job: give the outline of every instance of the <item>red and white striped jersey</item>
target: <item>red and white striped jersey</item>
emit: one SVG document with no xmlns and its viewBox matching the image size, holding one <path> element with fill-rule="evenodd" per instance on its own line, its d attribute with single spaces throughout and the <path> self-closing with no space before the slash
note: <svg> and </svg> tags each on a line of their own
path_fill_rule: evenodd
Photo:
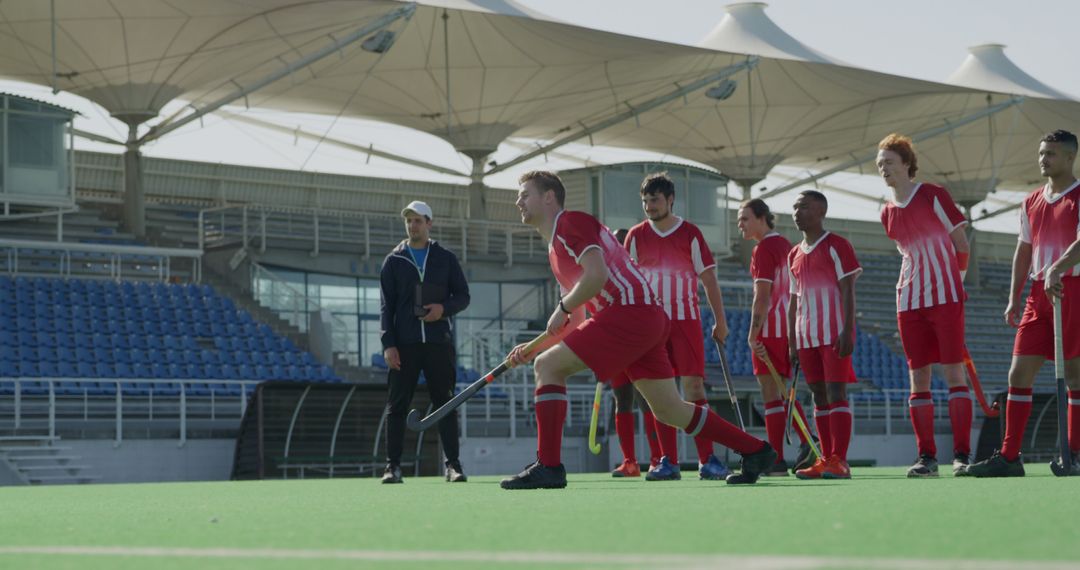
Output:
<svg viewBox="0 0 1080 570">
<path fill-rule="evenodd" d="M 802 242 L 791 250 L 788 257 L 790 276 L 790 294 L 798 296 L 798 307 L 796 315 L 796 348 L 810 348 L 832 345 L 838 338 L 843 326 L 843 319 L 839 281 L 850 275 L 858 275 L 862 271 L 850 242 L 830 232 L 825 232 L 813 246 Z"/>
<path fill-rule="evenodd" d="M 946 189 L 933 184 L 919 183 L 905 203 L 887 202 L 881 214 L 881 221 L 889 238 L 893 240 L 903 259 L 897 286 L 897 311 L 901 312 L 963 301 L 966 297 L 954 248 L 950 235 L 954 230 L 968 222 L 957 207 Z"/>
<path fill-rule="evenodd" d="M 779 233 L 771 232 L 763 237 L 761 241 L 753 248 L 750 266 L 750 273 L 755 283 L 759 281 L 766 281 L 772 284 L 770 302 L 764 325 L 760 334 L 761 338 L 787 338 L 787 313 L 790 296 L 790 272 L 788 262 L 788 256 L 792 249 L 791 243 Z"/>
<path fill-rule="evenodd" d="M 548 252 L 549 262 L 553 272 L 564 293 L 573 288 L 583 275 L 583 268 L 579 265 L 581 256 L 587 251 L 594 248 L 602 252 L 609 274 L 608 279 L 598 295 L 588 301 L 587 308 L 593 315 L 610 305 L 656 305 L 658 301 L 643 273 L 611 232 L 591 215 L 578 211 L 562 211 L 556 217 L 553 227 L 553 234 Z"/>
<path fill-rule="evenodd" d="M 1080 235 L 1080 191 L 1080 180 L 1056 196 L 1050 192 L 1049 184 L 1034 191 L 1026 197 L 1021 206 L 1019 241 L 1032 244 L 1032 258 L 1030 275 L 1033 280 L 1044 280 L 1046 272 L 1052 264 L 1062 256 L 1066 250 Z M 1066 272 L 1064 276 L 1080 276 L 1080 264 Z"/>
<path fill-rule="evenodd" d="M 698 289 L 699 275 L 706 270 L 714 268 L 715 263 L 699 228 L 679 217 L 676 224 L 666 232 L 660 232 L 649 219 L 629 229 L 624 245 L 631 256 L 645 272 L 653 289 L 657 293 L 666 312 L 671 320 L 700 320 Z"/>
</svg>

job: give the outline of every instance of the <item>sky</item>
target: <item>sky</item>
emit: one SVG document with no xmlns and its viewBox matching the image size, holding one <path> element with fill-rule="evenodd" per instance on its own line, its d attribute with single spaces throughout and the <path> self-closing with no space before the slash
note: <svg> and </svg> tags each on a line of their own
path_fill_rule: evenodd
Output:
<svg viewBox="0 0 1080 570">
<path fill-rule="evenodd" d="M 998 0 L 908 0 L 902 3 L 861 0 L 772 0 L 765 12 L 784 30 L 813 49 L 854 66 L 923 79 L 942 81 L 962 63 L 970 46 L 988 43 L 1006 44 L 1006 54 L 1030 75 L 1059 90 L 1080 98 L 1080 74 L 1069 44 L 1080 21 L 1080 3 L 1069 0 L 1029 0 L 1025 2 Z M 464 183 L 464 180 L 280 134 L 212 115 L 143 148 L 148 156 L 382 177 Z M 722 19 L 728 2 L 720 0 L 517 0 L 528 7 L 576 25 L 676 43 L 695 45 Z M 246 112 L 276 123 L 334 137 L 466 171 L 471 163 L 439 138 L 392 125 L 369 121 L 251 110 Z M 518 172 L 533 168 L 565 169 L 581 167 L 584 162 L 618 162 L 664 158 L 652 153 L 599 148 L 576 144 L 486 179 L 489 186 L 513 189 Z M 76 128 L 124 139 L 124 125 L 107 117 L 107 112 L 86 100 L 63 92 L 54 96 L 44 87 L 0 80 L 0 90 L 50 101 L 79 111 Z M 888 189 L 876 178 L 843 173 L 828 177 L 823 183 L 882 198 Z M 830 216 L 877 220 L 876 210 L 866 200 L 834 199 Z M 1004 215 L 977 225 L 980 229 L 1015 232 L 1018 224 L 1015 215 Z M 505 143 L 493 157 L 503 163 L 521 153 L 528 140 Z M 119 153 L 118 147 L 76 139 L 76 148 Z M 783 194 L 771 201 L 778 212 L 791 211 Z M 788 180 L 770 176 L 761 185 L 774 187 Z M 167 115 L 184 104 L 176 101 L 161 113 Z M 779 170 L 788 177 L 802 173 Z"/>
</svg>

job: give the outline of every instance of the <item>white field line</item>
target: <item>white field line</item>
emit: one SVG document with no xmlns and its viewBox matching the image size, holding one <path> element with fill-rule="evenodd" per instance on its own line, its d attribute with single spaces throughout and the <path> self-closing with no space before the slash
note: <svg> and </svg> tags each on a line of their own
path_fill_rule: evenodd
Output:
<svg viewBox="0 0 1080 570">
<path fill-rule="evenodd" d="M 722 567 L 778 570 L 857 569 L 884 570 L 919 570 L 945 568 L 963 570 L 1012 570 L 1021 569 L 1044 570 L 1077 570 L 1077 562 L 1041 562 L 985 560 L 854 558 L 803 556 L 636 554 L 450 551 L 315 550 L 260 548 L 224 548 L 52 546 L 0 546 L 0 556 L 23 555 L 127 557 L 301 560 L 343 560 L 379 562 L 469 563 L 484 564 L 549 564 L 583 566 L 599 565 L 638 568 L 672 567 L 709 569 Z"/>
</svg>

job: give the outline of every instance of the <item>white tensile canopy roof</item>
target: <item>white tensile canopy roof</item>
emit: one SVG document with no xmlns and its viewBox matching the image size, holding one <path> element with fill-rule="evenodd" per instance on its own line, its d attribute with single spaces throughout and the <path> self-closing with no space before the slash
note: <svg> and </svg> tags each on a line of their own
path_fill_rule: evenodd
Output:
<svg viewBox="0 0 1080 570">
<path fill-rule="evenodd" d="M 474 181 L 483 177 L 483 159 L 511 135 L 553 142 L 590 134 L 594 143 L 664 152 L 711 165 L 744 184 L 754 183 L 780 162 L 815 168 L 829 167 L 869 149 L 888 131 L 922 132 L 987 112 L 986 87 L 915 80 L 844 66 L 789 37 L 766 17 L 761 4 L 734 5 L 702 47 L 678 45 L 583 28 L 559 22 L 507 0 L 433 0 L 420 3 L 408 19 L 379 20 L 412 5 L 387 0 L 55 0 L 55 16 L 47 3 L 34 0 L 7 0 L 1 5 L 0 75 L 66 90 L 97 102 L 114 115 L 133 124 L 146 120 L 162 133 L 161 119 L 153 119 L 168 102 L 184 99 L 194 110 L 210 110 L 229 101 L 254 107 L 373 119 L 414 128 L 443 138 L 474 159 Z M 969 159 L 986 153 L 986 119 L 948 137 L 963 167 L 952 170 L 978 181 L 992 161 Z M 708 97 L 709 87 L 717 87 L 726 70 L 738 84 L 727 100 Z M 994 132 L 1008 132 L 1009 112 L 991 116 Z M 1059 120 L 1080 118 L 1071 101 L 1056 111 Z M 379 29 L 396 33 L 393 43 L 379 45 Z M 1012 180 L 1007 160 L 1001 167 L 1001 181 Z M 994 95 L 990 105 L 1009 101 L 1008 96 Z M 1029 145 L 1017 129 L 1015 146 Z M 1044 131 L 1042 117 L 1033 124 Z"/>
</svg>

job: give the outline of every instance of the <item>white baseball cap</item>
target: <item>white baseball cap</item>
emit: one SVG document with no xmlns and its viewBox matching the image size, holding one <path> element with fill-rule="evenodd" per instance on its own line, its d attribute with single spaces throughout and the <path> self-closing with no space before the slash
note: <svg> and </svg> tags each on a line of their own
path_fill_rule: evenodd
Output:
<svg viewBox="0 0 1080 570">
<path fill-rule="evenodd" d="M 429 205 L 424 202 L 415 200 L 411 202 L 402 210 L 401 215 L 404 216 L 410 211 L 426 217 L 430 220 L 433 219 L 433 215 L 432 210 Z"/>
</svg>

